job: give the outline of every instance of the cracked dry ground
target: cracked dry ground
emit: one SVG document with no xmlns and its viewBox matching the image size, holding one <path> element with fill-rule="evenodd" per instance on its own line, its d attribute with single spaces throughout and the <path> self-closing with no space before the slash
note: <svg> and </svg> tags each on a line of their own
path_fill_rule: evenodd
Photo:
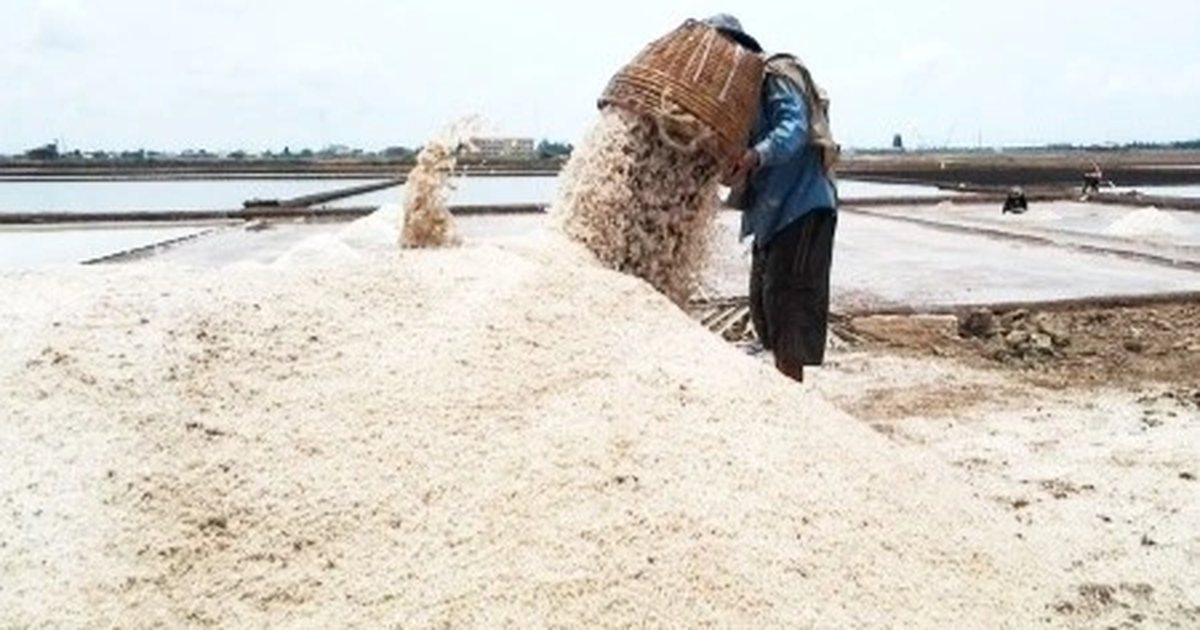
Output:
<svg viewBox="0 0 1200 630">
<path fill-rule="evenodd" d="M 838 317 L 834 326 L 837 344 L 824 369 L 814 373 L 814 387 L 897 443 L 932 452 L 1004 514 L 1022 524 L 1023 537 L 1041 540 L 1050 551 L 1046 559 L 1062 575 L 1063 592 L 1074 593 L 1046 611 L 1066 628 L 1200 628 L 1200 464 L 1200 302 L 1122 308 L 1078 306 L 1056 310 L 973 311 L 954 315 Z"/>
</svg>

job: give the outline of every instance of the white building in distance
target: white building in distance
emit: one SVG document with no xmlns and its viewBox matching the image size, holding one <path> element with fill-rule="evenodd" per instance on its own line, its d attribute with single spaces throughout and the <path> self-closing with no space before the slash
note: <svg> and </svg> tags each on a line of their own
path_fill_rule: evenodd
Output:
<svg viewBox="0 0 1200 630">
<path fill-rule="evenodd" d="M 475 158 L 488 159 L 532 159 L 536 157 L 535 141 L 531 138 L 505 137 L 476 137 L 469 140 L 465 147 L 466 156 Z"/>
</svg>

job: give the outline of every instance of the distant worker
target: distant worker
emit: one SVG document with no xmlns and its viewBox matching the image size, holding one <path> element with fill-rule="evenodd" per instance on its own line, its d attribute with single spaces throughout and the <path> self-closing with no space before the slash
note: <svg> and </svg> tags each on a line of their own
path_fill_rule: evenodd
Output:
<svg viewBox="0 0 1200 630">
<path fill-rule="evenodd" d="M 1083 175 L 1084 182 L 1083 183 L 1082 194 L 1086 195 L 1094 193 L 1098 193 L 1103 180 L 1103 174 L 1098 164 L 1093 163 L 1093 169 Z"/>
<path fill-rule="evenodd" d="M 1007 195 L 1002 210 L 1002 214 L 1022 214 L 1028 210 L 1028 204 L 1026 196 L 1022 188 L 1018 187 L 1013 187 Z"/>
</svg>

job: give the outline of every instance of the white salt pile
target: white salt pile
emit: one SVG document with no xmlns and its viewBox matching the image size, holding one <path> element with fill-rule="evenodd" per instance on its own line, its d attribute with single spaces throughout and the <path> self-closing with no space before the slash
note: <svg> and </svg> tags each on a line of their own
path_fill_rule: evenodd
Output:
<svg viewBox="0 0 1200 630">
<path fill-rule="evenodd" d="M 715 338 L 642 282 L 599 267 L 582 248 L 554 240 L 536 244 L 366 254 L 332 265 L 192 271 L 152 263 L 0 275 L 0 401 L 0 508 L 0 627 L 528 627 L 1029 628 L 1040 623 L 1055 595 L 1012 519 L 958 483 L 933 457 L 896 445 Z"/>
<path fill-rule="evenodd" d="M 610 106 L 601 112 L 598 122 L 564 168 L 559 194 L 551 210 L 563 232 L 586 247 L 606 266 L 642 278 L 678 304 L 685 304 L 698 287 L 700 273 L 708 258 L 714 219 L 719 207 L 718 165 L 708 154 L 671 140 L 652 118 Z"/>
<path fill-rule="evenodd" d="M 1128 213 L 1108 227 L 1105 231 L 1105 235 L 1126 238 L 1163 237 L 1188 236 L 1188 227 L 1175 217 L 1168 213 L 1157 208 L 1149 207 Z"/>
</svg>

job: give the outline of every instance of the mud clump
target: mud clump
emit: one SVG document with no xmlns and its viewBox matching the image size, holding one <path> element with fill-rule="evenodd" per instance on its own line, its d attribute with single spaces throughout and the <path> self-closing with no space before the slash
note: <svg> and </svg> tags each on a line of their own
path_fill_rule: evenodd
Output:
<svg viewBox="0 0 1200 630">
<path fill-rule="evenodd" d="M 974 340 L 984 345 L 987 354 L 997 361 L 1033 362 L 1062 357 L 1063 350 L 1072 345 L 1072 338 L 1068 332 L 1046 317 L 1023 309 L 998 315 L 987 309 L 978 309 L 959 317 L 959 333 L 961 337 Z"/>
</svg>

